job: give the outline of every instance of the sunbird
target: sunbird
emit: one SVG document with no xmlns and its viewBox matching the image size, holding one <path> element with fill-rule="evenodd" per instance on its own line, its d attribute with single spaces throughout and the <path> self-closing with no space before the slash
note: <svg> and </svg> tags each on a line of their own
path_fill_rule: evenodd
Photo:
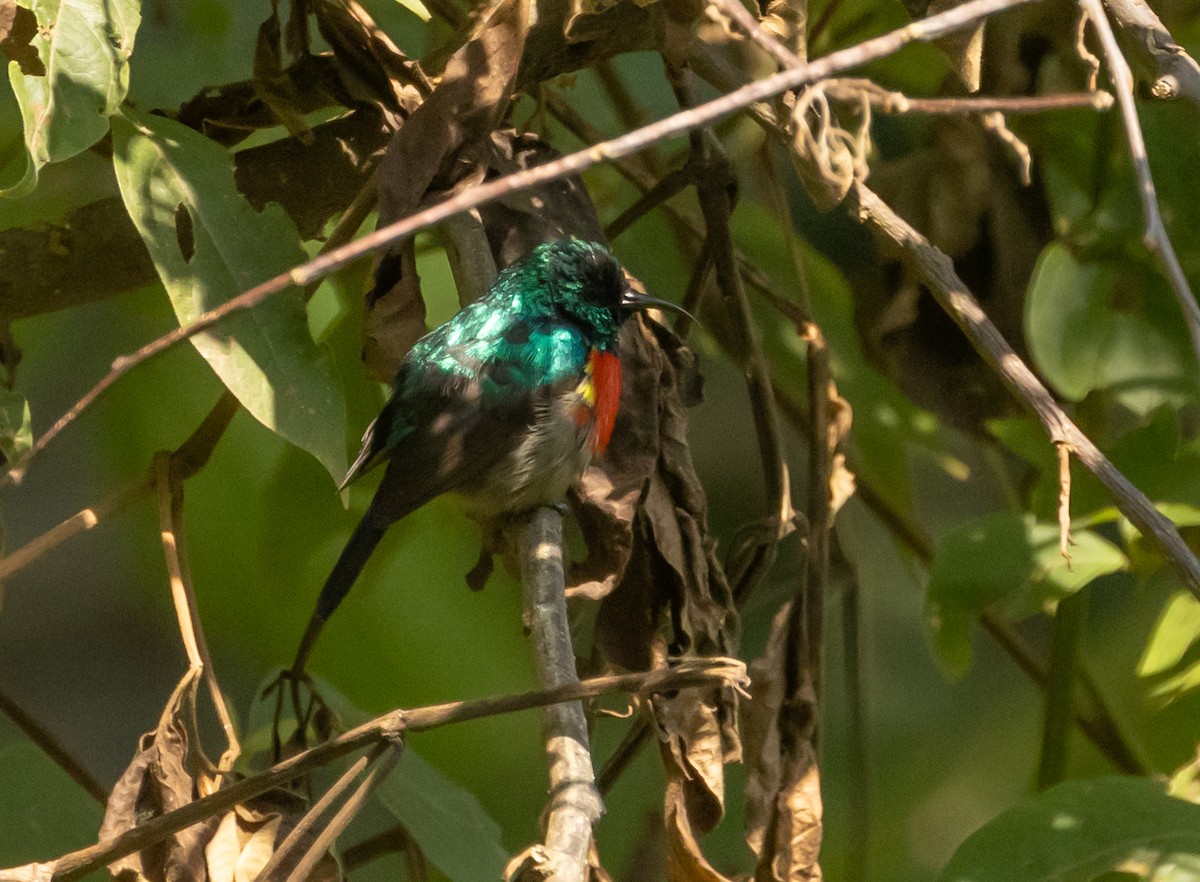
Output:
<svg viewBox="0 0 1200 882">
<path fill-rule="evenodd" d="M 674 304 L 632 291 L 620 262 L 601 244 L 567 237 L 540 245 L 501 272 L 485 295 L 418 341 L 400 364 L 391 397 L 363 436 L 361 449 L 341 487 L 386 461 L 386 470 L 370 504 L 326 580 L 291 671 L 299 677 L 322 627 L 345 597 L 389 526 L 443 493 L 454 492 L 465 498 L 468 512 L 482 520 L 561 502 L 592 460 L 606 449 L 615 425 L 621 393 L 620 327 L 634 312 L 650 308 L 682 309 Z"/>
</svg>

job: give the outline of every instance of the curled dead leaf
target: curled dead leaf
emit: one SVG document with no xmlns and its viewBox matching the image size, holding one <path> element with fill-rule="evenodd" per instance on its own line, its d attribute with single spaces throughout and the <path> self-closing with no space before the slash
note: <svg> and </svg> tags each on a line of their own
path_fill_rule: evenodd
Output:
<svg viewBox="0 0 1200 882">
<path fill-rule="evenodd" d="M 665 817 L 667 860 L 667 873 L 669 882 L 733 882 L 730 878 L 716 870 L 703 855 L 690 823 L 683 786 L 679 780 L 668 780 L 665 796 Z"/>
<path fill-rule="evenodd" d="M 196 691 L 200 676 L 200 669 L 191 669 L 182 679 L 170 697 L 156 729 L 142 737 L 137 755 L 115 785 L 110 795 L 99 833 L 99 840 L 110 839 L 146 821 L 178 809 L 197 798 L 201 778 L 207 776 L 209 765 L 201 754 L 195 728 Z M 184 829 L 163 841 L 111 864 L 110 869 L 115 876 L 149 882 L 205 882 L 206 872 L 204 850 L 216 827 L 216 818 Z"/>
<path fill-rule="evenodd" d="M 751 664 L 752 697 L 743 714 L 747 767 L 746 802 L 746 841 L 759 858 L 755 878 L 759 882 L 797 882 L 821 879 L 819 854 L 823 831 L 819 770 L 813 740 L 816 724 L 816 701 L 810 671 L 789 671 L 787 645 L 792 604 L 786 603 L 775 616 L 765 652 Z"/>
</svg>

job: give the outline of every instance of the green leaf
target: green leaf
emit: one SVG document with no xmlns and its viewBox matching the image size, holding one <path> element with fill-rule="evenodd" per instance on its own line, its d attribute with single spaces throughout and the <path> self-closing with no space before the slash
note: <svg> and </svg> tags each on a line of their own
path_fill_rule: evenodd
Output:
<svg viewBox="0 0 1200 882">
<path fill-rule="evenodd" d="M 1180 312 L 1157 272 L 1135 261 L 1079 262 L 1064 245 L 1055 243 L 1044 249 L 1031 280 L 1026 307 L 1026 332 L 1029 348 L 1039 369 L 1061 395 L 1078 401 L 1094 390 L 1108 390 L 1114 399 L 1135 412 L 1143 415 L 1165 403 L 1178 407 L 1196 396 L 1196 367 Z"/>
<path fill-rule="evenodd" d="M 0 450 L 10 466 L 19 461 L 32 447 L 32 430 L 30 409 L 28 403 L 23 396 L 13 391 L 0 389 Z"/>
<path fill-rule="evenodd" d="M 960 677 L 970 665 L 969 629 L 971 621 L 989 606 L 1006 600 L 1019 618 L 1044 609 L 1099 577 L 1127 567 L 1128 559 L 1118 548 L 1089 530 L 1072 530 L 1071 565 L 1059 553 L 1059 531 L 1056 524 L 1039 523 L 1031 515 L 1013 512 L 987 514 L 944 535 L 935 548 L 927 590 L 926 613 L 935 652 L 947 673 Z"/>
<path fill-rule="evenodd" d="M 22 740 L 0 746 L 0 792 L 5 796 L 0 802 L 0 866 L 12 866 L 61 854 L 94 842 L 104 809 L 38 748 L 30 742 Z"/>
<path fill-rule="evenodd" d="M 295 226 L 278 205 L 272 204 L 259 214 L 236 191 L 228 151 L 190 129 L 161 117 L 131 114 L 113 120 L 114 161 L 123 200 L 150 253 L 182 326 L 240 293 L 306 260 Z M 316 457 L 338 481 L 345 472 L 345 402 L 326 354 L 311 340 L 302 293 L 292 288 L 248 310 L 235 313 L 212 330 L 192 337 L 193 345 L 256 420 Z"/>
<path fill-rule="evenodd" d="M 501 843 L 501 827 L 482 807 L 474 795 L 444 775 L 407 745 L 397 767 L 376 790 L 379 800 L 408 831 L 431 863 L 454 882 L 476 882 L 481 879 L 501 879 L 509 855 Z M 355 706 L 350 700 L 324 681 L 318 681 L 318 687 L 321 695 L 347 726 L 354 726 L 365 722 L 373 716 Z"/>
<path fill-rule="evenodd" d="M 1200 686 L 1200 604 L 1190 592 L 1182 590 L 1174 594 L 1164 608 L 1154 628 L 1138 665 L 1138 675 L 1152 682 L 1149 695 L 1165 705 Z"/>
<path fill-rule="evenodd" d="M 972 835 L 957 849 L 938 882 L 1090 882 L 1105 873 L 1129 874 L 1132 878 L 1179 882 L 1200 880 L 1200 806 L 1167 796 L 1159 784 L 1143 779 L 1114 777 L 1063 783 L 998 816 Z"/>
<path fill-rule="evenodd" d="M 21 110 L 27 154 L 24 174 L 19 181 L 0 191 L 0 195 L 24 195 L 36 185 L 38 171 L 43 165 L 72 157 L 99 141 L 109 130 L 109 117 L 117 111 L 127 92 L 129 81 L 129 61 L 140 20 L 139 0 L 22 0 L 20 4 L 35 13 L 39 28 L 31 43 L 40 58 L 45 71 L 24 73 L 16 62 L 9 63 L 9 80 Z"/>
</svg>

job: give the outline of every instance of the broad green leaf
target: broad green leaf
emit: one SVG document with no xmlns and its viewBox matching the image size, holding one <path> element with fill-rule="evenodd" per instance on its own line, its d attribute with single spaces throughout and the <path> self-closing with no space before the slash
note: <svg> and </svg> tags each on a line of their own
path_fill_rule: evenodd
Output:
<svg viewBox="0 0 1200 882">
<path fill-rule="evenodd" d="M 1016 616 L 1023 617 L 1048 607 L 1101 576 L 1128 567 L 1127 557 L 1117 548 L 1090 530 L 1072 530 L 1071 564 L 1060 555 L 1058 525 L 1037 522 L 1031 515 L 1013 512 L 993 513 L 964 525 L 942 537 L 935 549 L 927 592 L 926 613 L 935 652 L 950 675 L 963 675 L 970 663 L 969 625 L 988 606 L 1005 601 Z"/>
<path fill-rule="evenodd" d="M 27 155 L 24 176 L 6 189 L 0 189 L 0 195 L 23 195 L 36 185 L 38 170 L 46 164 L 73 157 L 98 141 L 109 131 L 109 117 L 117 112 L 128 90 L 130 58 L 140 20 L 139 0 L 23 0 L 18 4 L 34 12 L 39 26 L 31 45 L 37 50 L 45 72 L 23 73 L 17 62 L 10 62 L 8 70 L 10 83 L 21 109 Z"/>
<path fill-rule="evenodd" d="M 1196 394 L 1196 365 L 1179 310 L 1158 274 L 1137 261 L 1080 262 L 1065 246 L 1055 243 L 1043 250 L 1030 284 L 1026 307 L 1026 334 L 1029 347 L 1038 368 L 1059 393 L 1068 398 L 1079 401 L 1094 390 L 1107 390 L 1113 398 L 1134 412 L 1144 414 L 1164 404 L 1181 405 Z"/>
<path fill-rule="evenodd" d="M 32 445 L 32 429 L 29 405 L 23 396 L 13 391 L 0 389 L 0 451 L 10 465 L 15 464 L 29 451 Z"/>
<path fill-rule="evenodd" d="M 114 162 L 123 199 L 150 253 L 182 326 L 240 293 L 306 260 L 295 226 L 278 205 L 272 204 L 259 214 L 236 192 L 229 154 L 222 147 L 178 123 L 160 117 L 131 114 L 113 119 Z M 245 311 L 235 313 L 213 329 L 191 337 L 194 346 L 255 419 L 314 456 L 339 480 L 345 469 L 345 403 L 326 354 L 311 340 L 302 293 L 292 288 Z"/>
<path fill-rule="evenodd" d="M 501 827 L 480 805 L 475 796 L 447 777 L 427 762 L 406 744 L 403 754 L 396 768 L 376 790 L 379 800 L 407 830 L 433 865 L 454 882 L 473 882 L 477 880 L 500 879 L 509 855 L 501 844 Z M 373 716 L 358 708 L 347 698 L 323 680 L 317 684 L 321 695 L 347 726 L 359 725 Z"/>
<path fill-rule="evenodd" d="M 1125 878 L 1180 882 L 1200 881 L 1200 806 L 1167 796 L 1159 784 L 1145 779 L 1113 777 L 1063 783 L 1002 814 L 974 833 L 960 846 L 939 878 L 939 882 L 1091 882 L 1106 873 L 1122 873 Z"/>
<path fill-rule="evenodd" d="M 103 808 L 38 748 L 30 742 L 22 740 L 0 745 L 0 792 L 5 796 L 0 802 L 0 866 L 8 867 L 48 858 L 93 843 L 103 815 Z"/>
<path fill-rule="evenodd" d="M 1150 696 L 1168 703 L 1200 686 L 1200 604 L 1190 592 L 1181 590 L 1175 593 L 1164 608 L 1155 626 L 1138 665 L 1138 675 L 1150 681 Z"/>
</svg>

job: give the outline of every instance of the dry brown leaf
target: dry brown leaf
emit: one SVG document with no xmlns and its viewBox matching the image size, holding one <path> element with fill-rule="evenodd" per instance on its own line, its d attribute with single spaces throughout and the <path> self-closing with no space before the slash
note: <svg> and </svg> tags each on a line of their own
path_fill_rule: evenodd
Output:
<svg viewBox="0 0 1200 882">
<path fill-rule="evenodd" d="M 253 85 L 258 98 L 269 108 L 279 122 L 286 127 L 291 135 L 305 142 L 311 137 L 310 129 L 304 117 L 303 104 L 297 88 L 285 68 L 282 26 L 278 14 L 278 0 L 273 0 L 271 14 L 259 28 L 253 59 Z"/>
<path fill-rule="evenodd" d="M 774 36 L 795 55 L 806 61 L 807 43 L 808 3 L 803 0 L 768 0 L 761 21 L 762 28 Z"/>
<path fill-rule="evenodd" d="M 791 603 L 787 603 L 776 614 L 765 651 L 751 665 L 751 698 L 742 715 L 747 760 L 746 815 L 746 841 L 759 858 L 755 879 L 759 882 L 797 882 L 820 879 L 819 853 L 823 829 L 819 771 L 812 740 L 815 729 L 815 698 L 809 673 L 801 671 L 794 695 L 788 695 L 787 646 Z"/>
<path fill-rule="evenodd" d="M 198 780 L 206 772 L 194 728 L 195 700 L 200 671 L 194 668 L 184 676 L 172 694 L 155 731 L 142 736 L 137 755 L 113 788 L 99 833 L 100 841 L 112 838 L 153 817 L 157 817 L 182 807 L 197 798 Z M 170 838 L 109 865 L 115 876 L 153 882 L 204 882 L 206 875 L 204 849 L 216 826 L 217 819 L 183 829 Z"/>
<path fill-rule="evenodd" d="M 437 197 L 486 168 L 490 137 L 508 106 L 528 30 L 530 0 L 501 0 L 488 12 L 469 41 L 449 58 L 441 81 L 425 101 L 413 111 L 390 142 L 380 167 L 380 227 L 413 213 L 431 196 Z M 374 376 L 390 380 L 414 341 L 424 330 L 422 304 L 420 327 L 414 320 L 419 311 L 413 301 L 421 299 L 412 261 L 403 258 L 403 249 L 395 248 L 384 253 L 376 267 L 374 288 L 368 296 L 368 323 L 370 330 L 363 354 Z"/>
<path fill-rule="evenodd" d="M 716 702 L 708 703 L 700 690 L 684 690 L 672 696 L 655 696 L 651 703 L 663 759 L 672 776 L 679 779 L 680 790 L 690 827 L 703 834 L 709 832 L 719 823 L 724 811 L 724 775 L 725 749 Z"/>
<path fill-rule="evenodd" d="M 669 882 L 733 882 L 730 878 L 716 870 L 703 855 L 691 826 L 686 805 L 686 798 L 681 781 L 669 779 L 665 795 L 665 822 L 667 845 L 667 873 Z"/>
<path fill-rule="evenodd" d="M 976 92 L 980 89 L 982 73 L 982 61 L 986 21 L 981 21 L 973 26 L 940 38 L 935 43 L 949 58 L 961 80 L 969 92 Z M 928 4 L 926 15 L 932 15 L 960 6 L 963 0 L 933 0 Z"/>
<path fill-rule="evenodd" d="M 381 106 L 393 112 L 408 115 L 420 104 L 423 89 L 429 88 L 419 65 L 408 58 L 356 0 L 323 1 L 314 4 L 318 30 L 332 49 L 336 65 L 339 99 L 348 106 Z"/>
<path fill-rule="evenodd" d="M 605 242 L 604 232 L 591 199 L 578 176 L 570 176 L 561 180 L 509 195 L 482 207 L 481 213 L 495 260 L 501 266 L 511 264 L 538 244 L 568 235 L 595 242 Z M 492 133 L 490 164 L 492 173 L 502 175 L 518 172 L 560 158 L 561 154 L 533 133 L 520 134 L 509 128 Z"/>
<path fill-rule="evenodd" d="M 841 395 L 834 382 L 830 380 L 827 390 L 827 406 L 828 418 L 826 443 L 831 455 L 828 480 L 830 497 L 829 519 L 832 525 L 832 520 L 856 490 L 856 481 L 854 473 L 848 468 L 844 451 L 851 432 L 853 420 L 853 409 L 849 402 Z"/>
</svg>

